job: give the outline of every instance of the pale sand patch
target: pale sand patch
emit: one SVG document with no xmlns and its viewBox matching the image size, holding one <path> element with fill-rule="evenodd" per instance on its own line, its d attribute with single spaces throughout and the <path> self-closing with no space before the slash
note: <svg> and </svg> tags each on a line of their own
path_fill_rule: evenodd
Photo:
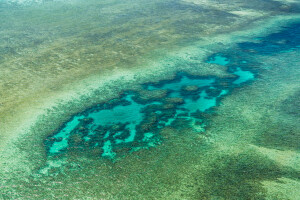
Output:
<svg viewBox="0 0 300 200">
<path fill-rule="evenodd" d="M 263 181 L 262 183 L 267 191 L 268 195 L 266 199 L 270 200 L 279 199 L 286 199 L 295 200 L 299 199 L 300 195 L 300 189 L 299 191 L 300 186 L 300 182 L 292 179 L 286 178 L 280 178 L 279 180 L 275 181 Z"/>
<path fill-rule="evenodd" d="M 245 5 L 247 4 L 239 1 L 233 1 L 230 3 L 223 3 L 220 1 L 202 0 L 182 0 L 183 2 L 195 4 L 201 6 L 205 8 L 216 9 L 216 10 L 220 10 L 228 12 L 233 12 L 238 9 L 242 9 L 240 7 L 241 5 Z M 250 17 L 258 18 L 261 16 L 250 15 L 252 16 Z M 240 11 L 242 12 L 245 10 L 243 9 Z M 267 14 L 269 13 L 265 11 L 265 14 Z M 254 9 L 253 12 L 255 12 Z M 245 12 L 247 12 L 246 10 Z"/>
<path fill-rule="evenodd" d="M 296 0 L 276 0 L 276 1 L 284 3 L 297 3 L 300 1 Z"/>
<path fill-rule="evenodd" d="M 241 16 L 244 17 L 242 16 L 251 17 L 261 17 L 266 16 L 266 13 L 262 11 L 258 11 L 251 9 L 245 9 L 241 10 L 236 10 L 230 11 L 230 13 Z"/>
<path fill-rule="evenodd" d="M 288 150 L 284 151 L 262 147 L 251 145 L 251 147 L 252 147 L 261 153 L 267 156 L 271 159 L 284 166 L 287 166 L 295 169 L 298 170 L 300 169 L 300 153 L 296 151 Z"/>
</svg>

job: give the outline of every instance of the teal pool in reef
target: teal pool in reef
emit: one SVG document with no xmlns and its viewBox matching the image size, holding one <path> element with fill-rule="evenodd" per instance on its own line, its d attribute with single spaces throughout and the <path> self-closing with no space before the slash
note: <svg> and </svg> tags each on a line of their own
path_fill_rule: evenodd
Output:
<svg viewBox="0 0 300 200">
<path fill-rule="evenodd" d="M 249 70 L 244 70 L 240 67 L 236 67 L 235 65 L 231 65 L 231 63 L 230 59 L 224 56 L 216 55 L 211 57 L 210 57 L 208 61 L 206 62 L 209 63 L 216 64 L 224 66 L 226 65 L 230 70 L 232 74 L 237 75 L 237 78 L 234 82 L 233 80 L 233 84 L 235 84 L 239 85 L 247 82 L 253 80 L 255 76 L 254 73 Z M 248 62 L 244 60 L 243 60 L 239 63 L 243 64 L 247 64 Z"/>
<path fill-rule="evenodd" d="M 192 76 L 186 73 L 181 72 L 177 74 L 173 80 L 163 80 L 157 83 L 147 83 L 143 85 L 143 91 L 126 91 L 120 98 L 110 100 L 105 103 L 96 105 L 83 112 L 76 115 L 61 127 L 58 132 L 48 137 L 45 141 L 48 151 L 48 156 L 53 157 L 60 156 L 69 151 L 75 152 L 95 149 L 99 150 L 99 157 L 114 159 L 140 149 L 154 147 L 163 142 L 160 133 L 163 128 L 168 126 L 172 126 L 178 121 L 184 120 L 185 126 L 193 128 L 197 132 L 204 132 L 205 125 L 202 113 L 212 112 L 212 108 L 217 106 L 221 98 L 226 95 L 235 87 L 254 79 L 254 74 L 249 70 L 244 70 L 240 67 L 235 67 L 227 57 L 216 54 L 210 58 L 207 62 L 221 65 L 227 65 L 229 70 L 237 78 L 230 78 L 222 79 L 215 77 L 210 77 Z M 150 93 L 153 92 L 167 92 L 163 97 L 152 98 L 142 97 L 141 93 Z M 245 60 L 242 64 L 246 64 Z"/>
<path fill-rule="evenodd" d="M 232 83 L 237 84 L 241 84 L 254 79 L 254 74 L 250 71 L 246 71 L 245 69 L 245 71 L 238 67 L 237 67 L 235 72 L 233 74 L 237 75 L 238 77 L 238 79 L 237 79 Z"/>
<path fill-rule="evenodd" d="M 295 28 L 287 28 L 281 32 L 264 37 L 254 43 L 247 42 L 238 44 L 237 48 L 211 55 L 205 62 L 225 66 L 227 67 L 229 73 L 235 76 L 234 78 L 224 78 L 193 76 L 183 72 L 179 72 L 173 80 L 163 80 L 157 83 L 147 83 L 143 85 L 142 91 L 126 91 L 117 99 L 113 99 L 101 104 L 96 105 L 89 109 L 72 117 L 72 119 L 64 124 L 57 132 L 47 138 L 45 141 L 49 158 L 54 158 L 70 151 L 74 152 L 94 149 L 98 149 L 98 156 L 105 158 L 114 159 L 140 149 L 154 147 L 164 141 L 160 134 L 162 129 L 168 126 L 176 126 L 176 122 L 185 121 L 180 125 L 192 128 L 197 132 L 203 132 L 205 127 L 204 118 L 202 113 L 208 113 L 213 112 L 213 108 L 218 106 L 221 98 L 228 94 L 235 88 L 248 83 L 255 79 L 257 72 L 253 66 L 260 65 L 254 61 L 257 54 L 264 55 L 274 53 L 281 51 L 292 51 L 299 47 L 299 27 L 296 23 Z M 154 92 L 160 92 L 166 94 L 159 97 L 148 97 L 142 94 L 150 94 Z M 282 42 L 283 38 L 292 34 L 296 36 Z M 273 50 L 274 42 L 276 48 Z"/>
<path fill-rule="evenodd" d="M 100 156 L 112 159 L 118 156 L 117 152 L 125 149 L 129 152 L 145 148 L 153 147 L 162 142 L 160 135 L 161 129 L 167 126 L 171 126 L 174 121 L 179 120 L 186 120 L 191 127 L 195 128 L 196 131 L 203 131 L 204 125 L 200 116 L 202 112 L 206 112 L 217 105 L 218 100 L 228 92 L 228 90 L 217 84 L 216 78 L 192 76 L 184 73 L 179 73 L 174 80 L 162 81 L 156 84 L 150 83 L 144 85 L 144 92 L 150 92 L 162 90 L 167 92 L 166 96 L 162 98 L 141 99 L 139 92 L 127 91 L 118 99 L 114 99 L 102 104 L 97 105 L 81 113 L 76 115 L 68 122 L 63 125 L 58 132 L 48 138 L 45 142 L 48 149 L 48 156 L 60 155 L 69 150 L 83 151 L 87 148 L 99 148 L 101 153 Z"/>
<path fill-rule="evenodd" d="M 225 66 L 225 65 L 229 64 L 230 60 L 230 59 L 227 58 L 227 57 L 219 55 L 216 55 L 212 57 L 206 62 L 208 63 L 217 64 Z"/>
</svg>

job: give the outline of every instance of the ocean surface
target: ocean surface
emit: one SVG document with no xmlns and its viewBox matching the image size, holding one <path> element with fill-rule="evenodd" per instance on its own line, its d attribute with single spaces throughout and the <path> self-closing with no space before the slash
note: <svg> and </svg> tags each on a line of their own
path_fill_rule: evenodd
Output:
<svg viewBox="0 0 300 200">
<path fill-rule="evenodd" d="M 117 0 L 0 0 L 0 170 L 0 199 L 176 199 L 284 199 L 297 200 L 300 196 L 300 1 L 289 1 L 257 0 L 253 1 L 175 0 L 158 1 L 130 0 L 121 1 Z"/>
</svg>

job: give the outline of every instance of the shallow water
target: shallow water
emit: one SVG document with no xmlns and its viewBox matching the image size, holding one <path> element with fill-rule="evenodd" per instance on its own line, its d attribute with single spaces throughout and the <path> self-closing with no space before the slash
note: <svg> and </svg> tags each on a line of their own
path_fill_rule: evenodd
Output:
<svg viewBox="0 0 300 200">
<path fill-rule="evenodd" d="M 75 0 L 61 1 L 5 0 L 0 2 L 0 136 L 0 199 L 185 199 L 298 199 L 300 189 L 299 174 L 299 105 L 300 27 L 299 19 L 300 5 L 295 1 L 256 0 L 252 1 L 225 0 L 221 2 L 190 0 L 129 0 L 119 1 Z"/>
<path fill-rule="evenodd" d="M 244 83 L 246 82 L 254 79 L 254 74 L 249 71 L 244 71 L 239 68 L 238 67 L 234 73 L 234 74 L 238 76 L 238 79 L 233 82 L 235 84 L 239 84 Z"/>
<path fill-rule="evenodd" d="M 222 66 L 226 66 L 228 70 L 235 78 L 227 78 L 223 79 L 216 77 L 205 77 L 190 75 L 179 71 L 173 80 L 162 80 L 157 83 L 143 83 L 143 93 L 158 91 L 167 91 L 166 96 L 158 98 L 143 99 L 141 102 L 141 97 L 138 91 L 127 91 L 122 94 L 120 98 L 111 100 L 88 109 L 81 113 L 75 115 L 70 121 L 65 123 L 59 131 L 48 137 L 45 141 L 48 151 L 48 159 L 55 163 L 60 162 L 55 156 L 60 155 L 59 160 L 68 150 L 84 151 L 87 149 L 100 149 L 98 157 L 102 157 L 115 161 L 125 156 L 130 153 L 145 149 L 154 148 L 164 142 L 160 132 L 166 127 L 176 127 L 180 119 L 186 122 L 180 125 L 182 127 L 190 127 L 199 134 L 204 133 L 206 128 L 204 113 L 211 114 L 216 107 L 220 104 L 221 99 L 228 95 L 237 87 L 242 87 L 255 81 L 257 71 L 252 68 L 255 59 L 251 60 L 256 54 L 264 54 L 277 53 L 278 49 L 271 49 L 266 41 L 273 40 L 273 36 L 278 38 L 279 33 L 264 37 L 254 43 L 240 43 L 237 48 L 224 52 L 219 52 L 208 57 L 205 62 Z M 252 49 L 255 45 L 256 52 L 250 51 L 245 57 L 237 56 L 226 56 L 231 51 L 240 51 L 241 54 L 245 54 L 246 47 Z M 285 51 L 295 51 L 295 46 L 288 48 L 283 44 L 280 44 Z M 71 140 L 76 136 L 77 142 Z M 287 36 L 286 30 L 281 33 Z M 46 168 L 52 168 L 49 164 Z M 45 172 L 45 168 L 40 170 Z M 225 81 L 226 87 L 223 86 Z M 118 152 L 122 152 L 119 156 Z"/>
<path fill-rule="evenodd" d="M 223 66 L 227 65 L 230 61 L 229 59 L 223 56 L 219 55 L 216 55 L 213 57 L 208 61 L 207 62 L 209 63 L 223 65 Z"/>
<path fill-rule="evenodd" d="M 98 105 L 87 110 L 82 113 L 75 116 L 68 122 L 55 134 L 45 140 L 48 147 L 50 156 L 66 151 L 71 143 L 69 138 L 78 133 L 83 141 L 79 142 L 90 148 L 102 148 L 103 151 L 102 156 L 112 159 L 117 156 L 114 152 L 114 148 L 124 148 L 129 147 L 133 150 L 150 147 L 160 143 L 159 134 L 159 130 L 170 125 L 178 118 L 183 118 L 194 121 L 198 119 L 191 116 L 198 112 L 204 112 L 216 106 L 219 98 L 226 94 L 226 90 L 218 89 L 214 78 L 196 77 L 189 77 L 188 75 L 178 74 L 174 80 L 164 81 L 155 85 L 151 84 L 144 84 L 146 91 L 161 90 L 166 90 L 168 95 L 164 98 L 152 99 L 142 103 L 138 103 L 138 94 L 133 91 L 128 91 L 124 93 L 120 99 L 113 99 L 117 103 L 110 104 L 110 102 Z M 216 94 L 208 95 L 206 90 L 215 91 Z M 147 129 L 141 127 L 148 125 Z M 131 143 L 135 143 L 134 147 Z"/>
<path fill-rule="evenodd" d="M 124 93 L 120 99 L 113 99 L 118 103 L 110 104 L 105 104 L 98 105 L 85 111 L 81 114 L 74 116 L 72 120 L 66 123 L 62 129 L 46 140 L 50 155 L 64 152 L 70 148 L 70 136 L 76 134 L 80 135 L 82 142 L 78 142 L 86 148 L 102 148 L 102 156 L 113 159 L 118 155 L 114 151 L 115 148 L 129 148 L 128 152 L 150 147 L 154 147 L 162 142 L 160 138 L 160 130 L 167 126 L 172 126 L 173 122 L 179 119 L 185 119 L 193 123 L 186 123 L 201 132 L 205 131 L 204 127 L 207 126 L 202 121 L 201 117 L 193 117 L 197 113 L 211 112 L 211 108 L 216 107 L 221 98 L 236 87 L 243 87 L 243 84 L 250 83 L 255 79 L 255 70 L 251 71 L 252 62 L 243 58 L 230 56 L 231 58 L 226 57 L 227 52 L 220 52 L 208 57 L 206 62 L 223 66 L 227 66 L 229 72 L 237 77 L 234 79 L 224 80 L 227 84 L 226 88 L 219 83 L 223 81 L 216 77 L 203 77 L 191 76 L 184 73 L 180 73 L 172 80 L 163 80 L 158 83 L 144 83 L 145 92 L 149 91 L 166 90 L 167 94 L 164 98 L 150 99 L 145 102 L 139 102 L 139 93 L 132 91 L 128 91 Z M 279 33 L 262 38 L 254 43 L 241 43 L 235 51 L 245 51 L 246 46 L 251 49 L 256 45 L 256 51 L 250 53 L 251 58 L 256 54 L 277 52 L 277 49 L 271 50 L 268 44 L 265 40 L 272 40 L 280 35 L 288 35 L 285 30 Z M 287 49 L 292 51 L 296 48 L 294 46 Z M 149 127 L 145 130 L 140 128 L 147 125 Z M 286 51 L 287 47 L 283 44 L 280 44 Z M 241 62 L 241 66 L 236 65 Z"/>
</svg>

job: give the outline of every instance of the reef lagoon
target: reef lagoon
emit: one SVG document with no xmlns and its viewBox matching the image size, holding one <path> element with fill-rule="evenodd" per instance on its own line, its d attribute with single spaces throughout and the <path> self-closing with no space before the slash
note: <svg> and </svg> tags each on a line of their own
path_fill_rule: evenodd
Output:
<svg viewBox="0 0 300 200">
<path fill-rule="evenodd" d="M 238 199 L 297 200 L 300 196 L 300 8 L 300 2 L 291 0 L 218 1 L 186 0 L 147 1 L 141 0 L 65 0 L 1 0 L 0 8 L 0 199 L 147 199 Z"/>
</svg>

